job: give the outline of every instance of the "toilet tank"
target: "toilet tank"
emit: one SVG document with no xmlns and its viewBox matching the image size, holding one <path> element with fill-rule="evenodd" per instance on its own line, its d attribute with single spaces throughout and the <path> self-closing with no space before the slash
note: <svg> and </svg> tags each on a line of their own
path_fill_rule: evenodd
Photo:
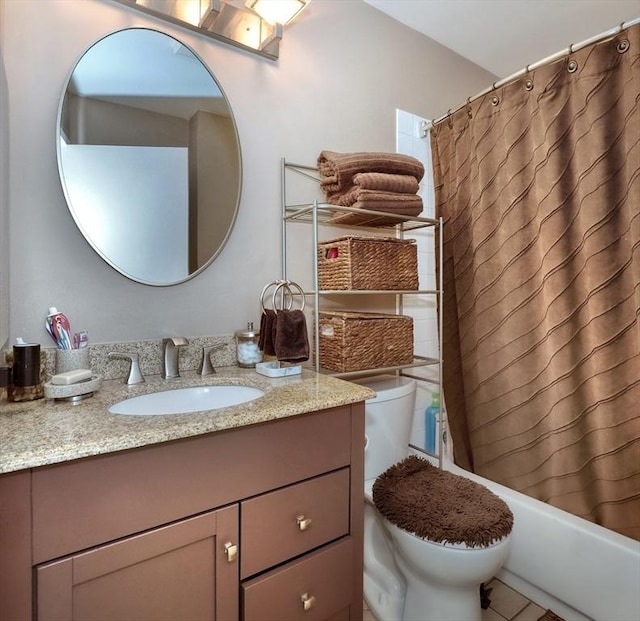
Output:
<svg viewBox="0 0 640 621">
<path fill-rule="evenodd" d="M 406 457 L 410 436 L 415 404 L 416 381 L 410 378 L 387 375 L 382 375 L 351 381 L 370 388 L 378 393 L 376 397 L 366 400 L 365 405 L 365 431 L 366 437 L 365 460 L 365 480 L 375 478 L 393 464 Z"/>
</svg>

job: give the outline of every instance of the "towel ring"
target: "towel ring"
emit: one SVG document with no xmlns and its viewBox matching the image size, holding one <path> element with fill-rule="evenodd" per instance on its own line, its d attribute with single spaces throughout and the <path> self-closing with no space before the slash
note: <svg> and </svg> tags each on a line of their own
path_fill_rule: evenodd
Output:
<svg viewBox="0 0 640 621">
<path fill-rule="evenodd" d="M 272 302 L 273 308 L 276 313 L 280 310 L 284 310 L 284 308 L 278 309 L 276 305 L 276 297 L 279 290 L 284 287 L 289 294 L 289 303 L 286 310 L 291 310 L 293 303 L 293 294 L 290 287 L 295 287 L 301 297 L 301 312 L 305 307 L 305 295 L 304 291 L 299 284 L 293 281 L 285 280 L 287 281 L 279 281 L 273 293 Z M 286 294 L 283 295 L 283 301 L 286 297 Z"/>
<path fill-rule="evenodd" d="M 274 285 L 274 281 L 264 286 L 261 293 L 260 298 L 260 303 L 263 315 L 266 311 L 264 304 L 264 297 L 267 291 L 270 287 Z"/>
<path fill-rule="evenodd" d="M 275 312 L 286 310 L 291 310 L 293 303 L 293 296 L 288 281 L 280 281 L 276 286 L 273 293 L 272 298 L 272 307 Z M 283 289 L 282 302 L 279 308 L 276 299 L 279 289 Z M 285 309 L 285 300 L 287 300 L 287 304 Z M 287 299 L 287 292 L 289 296 Z"/>
<path fill-rule="evenodd" d="M 272 309 L 276 312 L 279 310 L 292 310 L 294 294 L 291 290 L 291 286 L 297 289 L 302 301 L 300 310 L 304 310 L 306 301 L 304 290 L 298 283 L 291 281 L 278 279 L 267 284 L 262 290 L 260 297 L 260 302 L 263 315 L 266 313 L 265 301 L 265 297 L 268 291 L 271 287 L 275 287 L 272 297 Z M 284 288 L 281 307 L 279 309 L 276 301 L 277 295 L 281 288 Z M 285 299 L 287 300 L 285 305 Z"/>
<path fill-rule="evenodd" d="M 265 296 L 268 290 L 272 287 L 276 287 L 273 296 L 272 307 L 275 312 L 276 308 L 275 301 L 275 296 L 279 288 L 284 285 L 287 285 L 287 281 L 283 280 L 276 280 L 267 284 L 263 289 L 260 296 L 260 302 L 263 315 L 266 313 L 265 300 Z M 292 296 L 291 296 L 287 310 L 291 309 L 293 303 Z"/>
</svg>

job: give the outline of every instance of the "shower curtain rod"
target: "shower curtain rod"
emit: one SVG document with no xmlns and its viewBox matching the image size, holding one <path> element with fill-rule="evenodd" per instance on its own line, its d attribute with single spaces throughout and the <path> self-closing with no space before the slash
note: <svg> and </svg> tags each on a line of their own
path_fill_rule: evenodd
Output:
<svg viewBox="0 0 640 621">
<path fill-rule="evenodd" d="M 461 105 L 430 122 L 431 127 L 439 123 L 477 99 L 491 92 L 496 89 L 512 82 L 523 76 L 530 71 L 557 60 L 591 44 L 616 35 L 628 28 L 636 24 L 640 23 L 640 18 L 636 18 L 622 23 L 618 26 L 583 41 L 577 44 L 572 44 L 568 47 L 531 65 L 528 65 L 524 68 L 507 77 L 495 82 L 489 87 L 472 97 L 470 97 Z"/>
</svg>

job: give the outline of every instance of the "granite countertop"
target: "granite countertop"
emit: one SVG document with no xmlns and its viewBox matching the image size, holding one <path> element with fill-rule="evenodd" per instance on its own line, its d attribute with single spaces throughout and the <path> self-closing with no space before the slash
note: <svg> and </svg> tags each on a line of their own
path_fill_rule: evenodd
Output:
<svg viewBox="0 0 640 621">
<path fill-rule="evenodd" d="M 164 380 L 159 375 L 146 377 L 145 384 L 126 386 L 121 379 L 103 381 L 100 389 L 91 397 L 76 404 L 45 399 L 18 403 L 1 403 L 0 408 L 0 474 L 184 438 L 275 420 L 327 408 L 350 404 L 371 398 L 376 394 L 366 387 L 306 370 L 300 375 L 277 378 L 261 376 L 252 369 L 233 367 L 217 368 L 215 375 L 203 378 L 193 371 L 184 372 L 180 379 Z M 154 416 L 133 416 L 110 414 L 107 407 L 123 399 L 163 390 L 219 384 L 249 385 L 262 389 L 266 394 L 259 399 L 242 404 L 207 412 Z"/>
</svg>

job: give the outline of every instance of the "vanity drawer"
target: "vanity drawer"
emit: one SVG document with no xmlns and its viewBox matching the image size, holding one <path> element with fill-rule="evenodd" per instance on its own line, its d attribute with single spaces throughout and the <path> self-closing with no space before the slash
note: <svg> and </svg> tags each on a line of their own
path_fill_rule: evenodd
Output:
<svg viewBox="0 0 640 621">
<path fill-rule="evenodd" d="M 241 502 L 241 578 L 248 577 L 349 533 L 349 510 L 350 476 L 349 468 L 343 469 Z"/>
<path fill-rule="evenodd" d="M 323 548 L 283 567 L 242 584 L 244 615 L 244 621 L 325 621 L 340 613 L 352 603 L 352 563 L 353 547 L 351 538 L 347 538 Z"/>
</svg>

